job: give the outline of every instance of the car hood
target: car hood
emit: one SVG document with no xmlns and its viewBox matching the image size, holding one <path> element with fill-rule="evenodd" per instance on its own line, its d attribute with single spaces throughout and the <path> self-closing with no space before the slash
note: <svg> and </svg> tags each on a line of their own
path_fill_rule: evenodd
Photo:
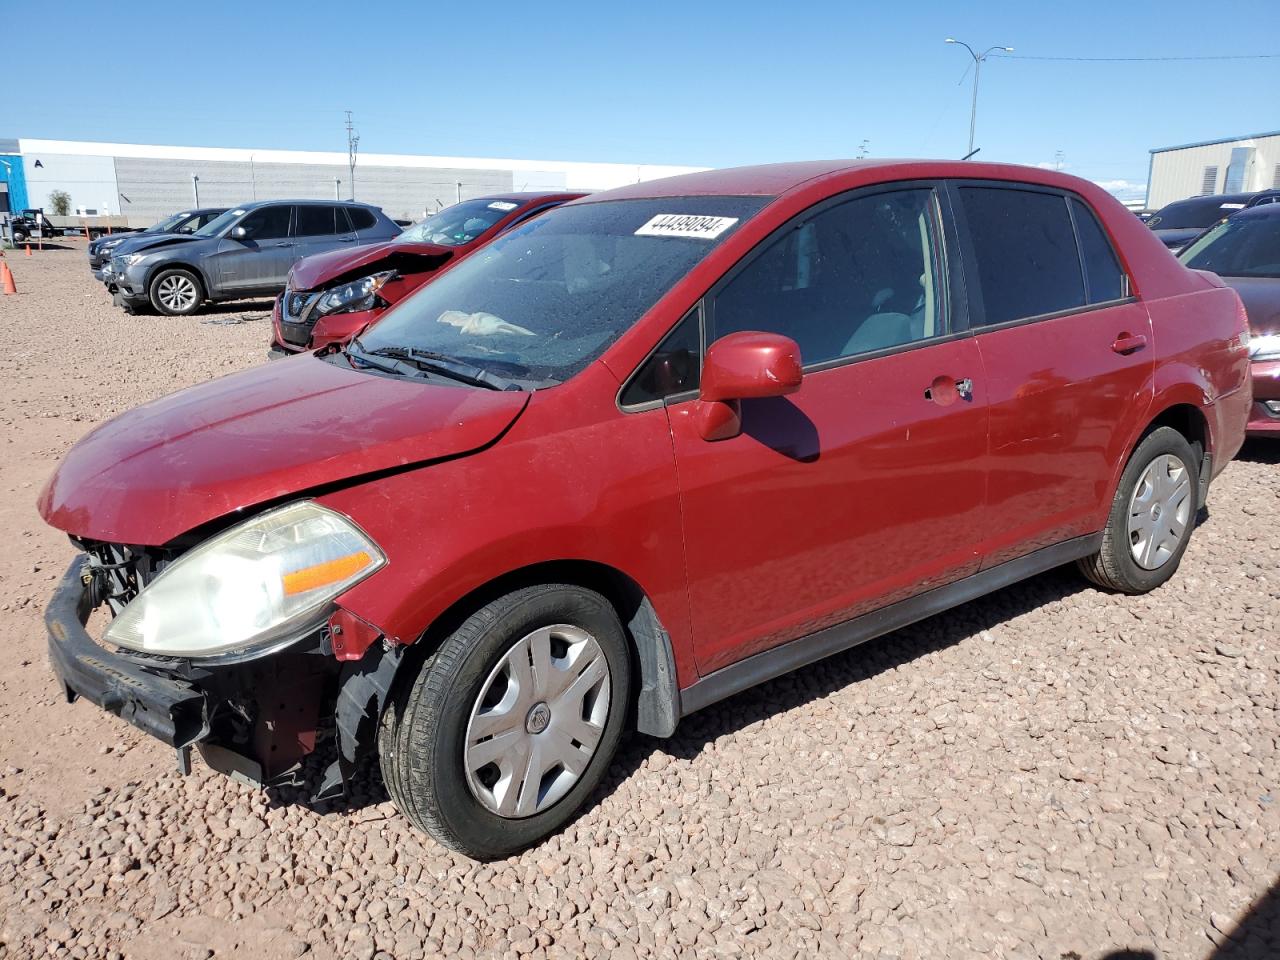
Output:
<svg viewBox="0 0 1280 960">
<path fill-rule="evenodd" d="M 83 538 L 138 545 L 160 545 L 198 527 L 253 506 L 286 497 L 304 496 L 322 486 L 477 451 L 497 439 L 522 413 L 529 394 L 440 385 L 375 375 L 306 354 L 215 380 L 141 406 L 98 427 L 71 448 L 39 496 L 38 507 L 43 518 L 54 527 Z"/>
<path fill-rule="evenodd" d="M 152 245 L 156 242 L 176 238 L 180 240 L 190 239 L 189 235 L 162 233 L 142 233 L 126 236 L 110 249 L 102 252 L 111 256 L 117 256 L 127 252 L 133 252 Z M 101 247 L 95 249 L 101 251 Z"/>
<path fill-rule="evenodd" d="M 163 247 L 183 245 L 193 243 L 213 241 L 217 243 L 217 238 L 201 237 L 184 234 L 151 234 L 144 238 L 140 236 L 130 242 L 129 252 L 153 251 Z M 111 252 L 113 256 L 118 255 L 119 247 Z"/>
<path fill-rule="evenodd" d="M 1280 333 L 1280 278 L 1222 277 L 1223 282 L 1235 290 L 1244 304 L 1248 316 L 1251 335 L 1258 336 Z"/>
<path fill-rule="evenodd" d="M 1166 246 L 1175 247 L 1185 244 L 1199 235 L 1205 228 L 1180 228 L 1158 229 L 1152 231 Z"/>
<path fill-rule="evenodd" d="M 426 243 L 381 242 L 358 247 L 329 251 L 304 258 L 293 266 L 289 285 L 292 290 L 312 291 L 337 280 L 353 278 L 352 274 L 364 275 L 379 268 L 396 268 L 408 272 L 423 272 L 419 263 L 416 267 L 409 261 L 438 260 L 430 269 L 436 269 L 457 255 L 462 248 Z"/>
</svg>

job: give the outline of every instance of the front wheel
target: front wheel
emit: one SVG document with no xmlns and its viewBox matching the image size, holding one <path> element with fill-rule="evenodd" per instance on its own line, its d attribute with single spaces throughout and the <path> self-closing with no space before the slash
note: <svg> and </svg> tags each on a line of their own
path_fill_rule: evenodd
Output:
<svg viewBox="0 0 1280 960">
<path fill-rule="evenodd" d="M 1139 443 L 1122 475 L 1103 534 L 1100 551 L 1078 562 L 1086 577 L 1100 586 L 1134 595 L 1147 592 L 1166 582 L 1174 574 L 1188 545 L 1197 514 L 1198 459 L 1192 446 L 1179 432 L 1169 427 L 1158 427 Z"/>
<path fill-rule="evenodd" d="M 152 280 L 149 289 L 149 299 L 154 308 L 164 314 L 174 316 L 184 316 L 193 313 L 200 305 L 203 299 L 203 292 L 199 281 L 189 270 L 175 269 L 160 270 Z"/>
<path fill-rule="evenodd" d="M 538 841 L 567 823 L 605 774 L 622 733 L 630 697 L 631 667 L 626 637 L 614 608 L 598 593 L 572 585 L 544 585 L 517 590 L 482 607 L 447 638 L 414 678 L 409 678 L 383 719 L 380 740 L 381 765 L 392 799 L 410 820 L 442 844 L 479 860 L 506 857 Z"/>
</svg>

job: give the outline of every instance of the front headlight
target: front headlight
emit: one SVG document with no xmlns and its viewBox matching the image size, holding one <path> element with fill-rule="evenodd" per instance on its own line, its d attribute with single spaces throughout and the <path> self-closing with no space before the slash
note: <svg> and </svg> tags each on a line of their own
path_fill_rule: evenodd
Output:
<svg viewBox="0 0 1280 960">
<path fill-rule="evenodd" d="M 387 563 L 384 553 L 347 518 L 309 501 L 301 501 L 261 515 L 216 536 L 176 560 L 140 592 L 108 626 L 103 638 L 128 649 L 177 656 L 209 656 L 294 638 L 306 628 L 319 625 L 334 598 Z"/>
<path fill-rule="evenodd" d="M 112 240 L 108 240 L 102 243 L 100 249 L 105 250 L 113 249 L 121 244 L 124 238 L 119 238 Z"/>
<path fill-rule="evenodd" d="M 122 261 L 124 266 L 130 266 L 142 260 L 148 254 L 142 253 L 130 253 L 120 258 Z"/>
<path fill-rule="evenodd" d="M 371 309 L 375 305 L 378 291 L 389 281 L 397 275 L 395 271 L 384 271 L 342 285 L 324 294 L 316 304 L 315 311 L 320 316 Z"/>
<path fill-rule="evenodd" d="M 1254 361 L 1267 361 L 1280 359 L 1280 334 L 1269 334 L 1249 338 L 1249 358 Z"/>
</svg>

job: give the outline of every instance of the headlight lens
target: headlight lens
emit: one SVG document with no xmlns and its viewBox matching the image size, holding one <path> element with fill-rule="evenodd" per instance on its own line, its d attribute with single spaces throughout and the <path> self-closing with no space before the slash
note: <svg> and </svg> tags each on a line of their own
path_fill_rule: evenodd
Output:
<svg viewBox="0 0 1280 960">
<path fill-rule="evenodd" d="M 130 649 L 176 656 L 209 656 L 290 639 L 303 628 L 320 621 L 334 598 L 387 563 L 383 552 L 347 518 L 309 501 L 302 501 L 266 513 L 210 539 L 173 563 L 135 597 L 107 627 L 103 639 Z"/>
<path fill-rule="evenodd" d="M 134 253 L 125 255 L 121 258 L 120 258 L 125 266 L 130 266 L 142 260 L 147 255 L 143 253 Z"/>
<path fill-rule="evenodd" d="M 375 305 L 377 292 L 396 275 L 395 271 L 384 271 L 342 285 L 324 294 L 317 303 L 315 310 L 319 316 L 371 309 Z"/>
<path fill-rule="evenodd" d="M 101 249 L 107 250 L 112 249 L 118 246 L 122 243 L 124 238 L 118 238 L 113 240 L 107 240 L 101 244 Z"/>
<path fill-rule="evenodd" d="M 1251 360 L 1259 361 L 1280 359 L 1280 334 L 1270 334 L 1249 338 L 1249 356 Z"/>
</svg>

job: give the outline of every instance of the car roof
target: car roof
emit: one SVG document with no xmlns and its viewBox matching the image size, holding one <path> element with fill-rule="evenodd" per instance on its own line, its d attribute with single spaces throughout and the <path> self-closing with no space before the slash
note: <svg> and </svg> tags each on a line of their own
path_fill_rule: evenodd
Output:
<svg viewBox="0 0 1280 960">
<path fill-rule="evenodd" d="M 1212 206 L 1220 206 L 1227 203 L 1244 203 L 1259 196 L 1276 192 L 1272 190 L 1264 190 L 1246 193 L 1224 194 L 1212 194 L 1186 198 L 1166 204 L 1161 210 L 1165 210 L 1177 207 Z"/>
<path fill-rule="evenodd" d="M 236 205 L 235 209 L 251 210 L 273 205 L 298 204 L 317 204 L 334 206 L 339 205 L 363 207 L 373 211 L 381 211 L 380 207 L 370 204 L 352 200 L 338 200 L 318 198 L 299 198 L 297 199 L 275 199 L 255 201 Z"/>
<path fill-rule="evenodd" d="M 467 199 L 461 202 L 484 202 L 503 201 L 512 202 L 523 205 L 542 201 L 560 199 L 566 200 L 576 199 L 587 195 L 586 191 L 565 191 L 517 191 L 487 195 Z"/>
<path fill-rule="evenodd" d="M 701 171 L 632 184 L 588 196 L 574 202 L 578 204 L 617 199 L 652 199 L 686 196 L 779 196 L 814 180 L 836 175 L 858 172 L 871 175 L 872 180 L 945 178 L 1002 179 L 1077 190 L 1081 182 L 1076 178 L 1040 168 L 1017 165 L 955 160 L 900 159 L 829 160 L 780 163 Z"/>
<path fill-rule="evenodd" d="M 1280 217 L 1280 202 L 1276 202 L 1253 206 L 1237 212 L 1232 215 L 1231 219 L 1253 218 L 1276 217 Z"/>
</svg>

